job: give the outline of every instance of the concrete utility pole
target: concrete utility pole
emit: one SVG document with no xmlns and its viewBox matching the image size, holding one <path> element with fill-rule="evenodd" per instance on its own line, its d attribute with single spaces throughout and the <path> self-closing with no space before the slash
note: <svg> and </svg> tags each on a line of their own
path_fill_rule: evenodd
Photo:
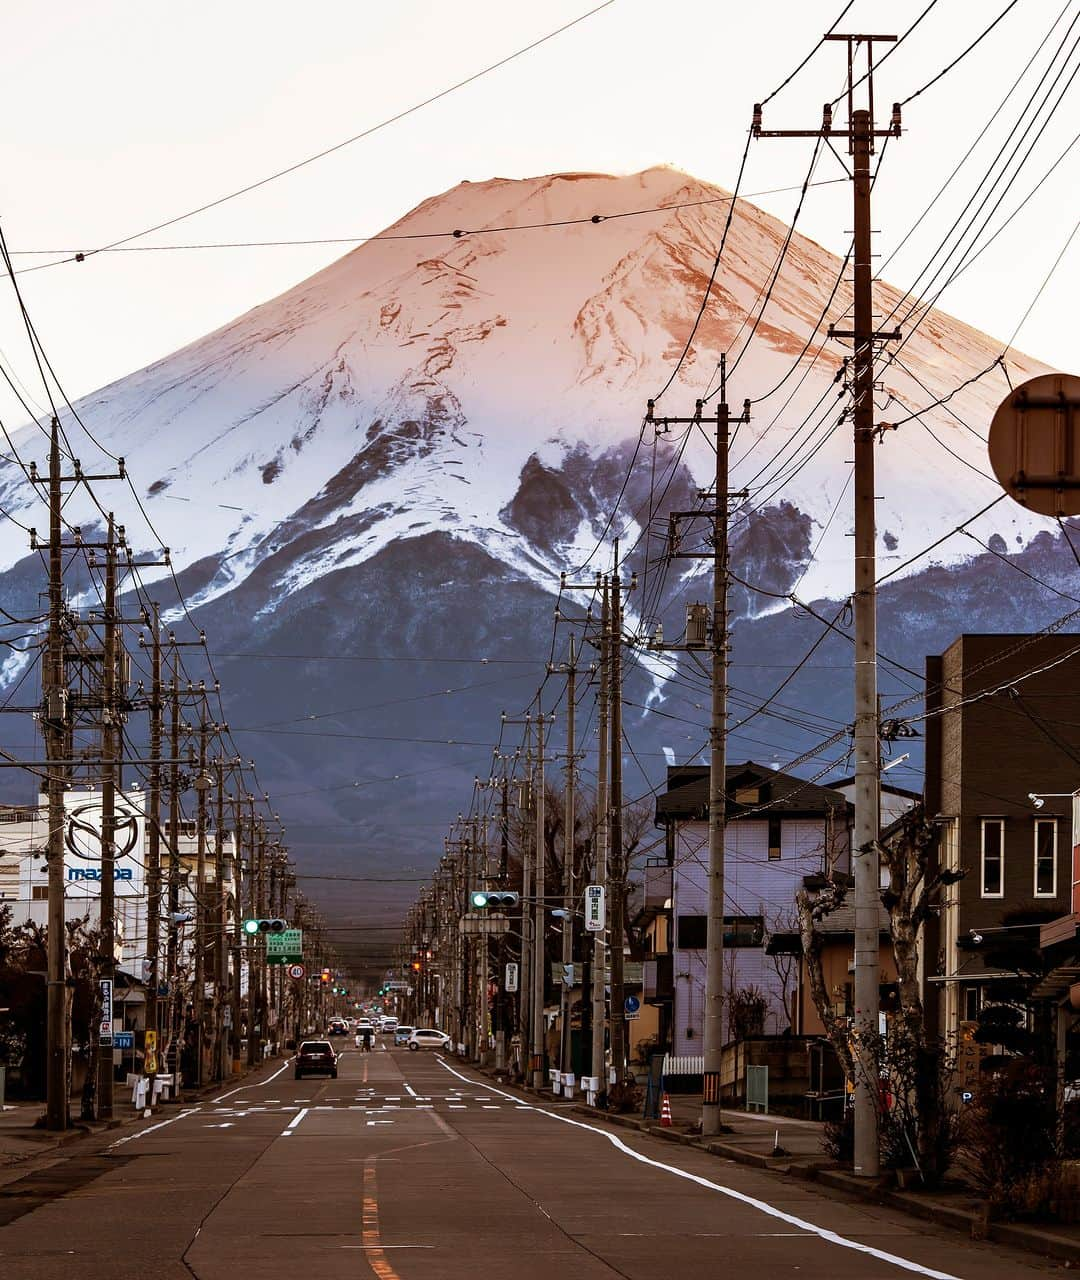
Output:
<svg viewBox="0 0 1080 1280">
<path fill-rule="evenodd" d="M 619 569 L 618 546 L 616 541 L 614 571 L 611 580 L 609 647 L 610 713 L 610 814 L 608 856 L 608 868 L 610 936 L 610 1014 L 611 1060 L 614 1082 L 610 1091 L 617 1102 L 622 1097 L 625 1081 L 627 1053 L 624 984 L 624 887 L 626 871 L 624 864 L 622 778 L 622 685 L 621 662 L 622 630 L 622 584 Z"/>
<path fill-rule="evenodd" d="M 212 1073 L 213 1079 L 224 1079 L 228 1073 L 224 1019 L 224 1004 L 228 987 L 228 921 L 227 898 L 225 886 L 226 875 L 224 837 L 225 813 L 224 760 L 220 757 L 215 763 L 215 826 L 214 855 L 215 877 L 215 915 L 213 952 L 214 960 L 214 1063 Z"/>
<path fill-rule="evenodd" d="M 204 1082 L 206 953 L 207 949 L 206 862 L 207 791 L 210 784 L 207 775 L 207 704 L 205 697 L 201 700 L 198 740 L 198 772 L 194 783 L 197 801 L 196 835 L 197 845 L 195 906 L 193 1018 L 195 1029 L 195 1085 L 200 1088 Z"/>
<path fill-rule="evenodd" d="M 729 488 L 730 409 L 727 400 L 726 357 L 720 356 L 720 400 L 716 409 L 714 490 L 712 508 L 670 512 L 669 558 L 707 558 L 713 562 L 713 600 L 709 627 L 704 621 L 709 612 L 697 604 L 688 608 L 684 644 L 665 645 L 658 640 L 649 647 L 675 651 L 691 651 L 709 647 L 711 654 L 710 764 L 709 770 L 706 969 L 703 1050 L 704 1064 L 702 1134 L 713 1137 L 721 1131 L 720 1082 L 724 1029 L 724 965 L 726 822 L 727 673 L 729 645 L 728 591 L 729 579 L 728 531 L 729 504 L 732 497 L 747 497 L 746 490 L 733 495 Z M 710 518 L 709 550 L 682 550 L 681 523 Z M 654 417 L 654 402 L 649 400 L 647 420 L 665 430 L 673 425 L 702 426 L 703 400 L 698 400 L 692 418 Z M 745 401 L 739 423 L 749 422 L 749 401 Z"/>
<path fill-rule="evenodd" d="M 168 1013 L 167 1065 L 174 1077 L 174 1083 L 178 1092 L 180 1076 L 180 1056 L 177 1033 L 182 1007 L 178 957 L 178 926 L 180 873 L 179 854 L 179 746 L 181 725 L 179 694 L 179 654 L 174 646 L 170 688 L 170 765 L 168 830 L 169 866 L 167 899 L 168 921 L 166 956 L 167 979 L 169 988 Z"/>
<path fill-rule="evenodd" d="M 575 899 L 575 787 L 576 779 L 575 736 L 576 658 L 575 637 L 571 633 L 569 641 L 569 659 L 564 668 L 567 678 L 567 692 L 566 785 L 564 797 L 563 874 L 563 902 L 564 910 L 561 957 L 564 970 L 560 993 L 561 1018 L 560 1023 L 560 1071 L 567 1073 L 572 1070 L 571 1008 L 573 989 L 565 980 L 565 967 L 573 964 L 574 915 Z"/>
<path fill-rule="evenodd" d="M 147 890 L 147 934 L 146 955 L 150 966 L 147 980 L 145 1026 L 148 1031 L 155 1033 L 159 1031 L 158 990 L 160 979 L 161 837 L 161 753 L 163 716 L 160 624 L 158 604 L 152 607 L 150 724 L 149 739 L 150 760 L 148 786 L 148 831 L 146 876 Z M 147 1097 L 153 1100 L 156 1069 L 147 1071 L 149 1082 Z M 156 1067 L 156 1052 L 149 1064 Z"/>
<path fill-rule="evenodd" d="M 531 1039 L 532 980 L 531 976 L 533 915 L 528 905 L 532 887 L 532 870 L 535 859 L 533 845 L 535 837 L 535 821 L 532 825 L 532 836 L 525 830 L 523 821 L 522 844 L 521 931 L 518 1012 L 517 1028 L 520 1044 L 522 1073 L 526 1080 L 531 1079 L 529 1072 L 529 1058 Z M 519 807 L 527 813 L 532 809 L 534 790 L 532 775 L 532 761 L 527 759 L 526 782 L 521 791 Z"/>
<path fill-rule="evenodd" d="M 846 42 L 848 58 L 847 125 L 839 130 L 832 127 L 832 104 L 826 104 L 821 129 L 809 131 L 762 131 L 760 104 L 754 107 L 755 136 L 846 138 L 851 157 L 854 201 L 853 329 L 841 331 L 830 324 L 829 336 L 853 342 L 853 380 L 855 548 L 854 607 L 855 653 L 855 807 L 853 860 L 855 885 L 854 1059 L 856 1063 L 854 1173 L 873 1178 L 879 1170 L 877 1037 L 879 1018 L 879 935 L 880 873 L 877 843 L 880 833 L 880 756 L 877 687 L 876 624 L 876 556 L 873 398 L 875 343 L 899 337 L 899 333 L 875 331 L 872 286 L 871 158 L 876 137 L 901 136 L 900 106 L 894 103 L 889 129 L 876 130 L 873 119 L 873 44 L 897 41 L 895 35 L 829 35 L 824 39 Z M 854 56 L 859 45 L 866 48 L 867 72 L 858 82 L 854 74 Z M 866 81 L 868 109 L 854 109 L 854 89 L 861 81 Z"/>
<path fill-rule="evenodd" d="M 542 709 L 538 704 L 537 725 L 537 779 L 535 796 L 536 814 L 535 899 L 533 944 L 531 1066 L 530 1078 L 533 1088 L 544 1087 L 545 1061 L 544 1011 L 546 954 L 545 949 L 546 914 L 544 901 L 546 884 L 545 781 L 545 721 Z"/>
<path fill-rule="evenodd" d="M 97 1083 L 97 1118 L 108 1121 L 113 1118 L 114 1092 L 113 1010 L 111 1006 L 115 977 L 115 816 L 118 709 L 116 684 L 119 643 L 116 601 L 117 577 L 116 529 L 113 514 L 108 513 L 103 610 L 103 647 L 101 733 L 102 802 L 100 840 L 101 862 L 100 897 L 101 979 L 108 982 L 109 997 L 102 1005 L 100 1023 L 109 1032 L 100 1039 Z"/>
<path fill-rule="evenodd" d="M 48 1130 L 65 1130 L 68 1124 L 67 1067 L 67 1015 L 64 853 L 65 815 L 64 805 L 65 775 L 63 764 L 67 710 L 67 687 L 64 652 L 63 609 L 63 561 L 61 543 L 62 486 L 58 420 L 51 419 L 48 491 L 49 519 L 49 621 L 45 660 L 43 664 L 43 719 L 46 757 L 50 762 L 47 779 L 48 818 L 47 985 L 47 1087 L 46 1122 Z"/>
<path fill-rule="evenodd" d="M 606 576 L 602 579 L 599 647 L 600 677 L 598 717 L 598 748 L 595 859 L 595 882 L 605 887 L 608 916 L 610 921 L 610 894 L 608 890 L 608 860 L 607 853 L 609 809 L 608 792 L 610 630 L 610 610 L 608 581 Z M 600 1083 L 600 1097 L 606 1097 L 608 1084 L 606 1069 L 605 1036 L 605 1005 L 607 950 L 604 930 L 597 930 L 593 936 L 592 999 L 593 1003 L 591 1073 Z"/>
</svg>

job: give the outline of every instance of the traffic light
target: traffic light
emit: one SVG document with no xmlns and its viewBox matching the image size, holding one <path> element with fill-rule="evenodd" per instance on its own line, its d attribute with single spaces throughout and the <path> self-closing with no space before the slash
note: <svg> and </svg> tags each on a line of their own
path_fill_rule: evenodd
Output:
<svg viewBox="0 0 1080 1280">
<path fill-rule="evenodd" d="M 500 890 L 473 890 L 470 895 L 470 905 L 477 910 L 491 909 L 498 910 L 504 910 L 518 905 L 521 896 L 516 892 Z"/>
<path fill-rule="evenodd" d="M 245 934 L 251 936 L 262 934 L 280 934 L 288 928 L 288 922 L 280 918 L 247 918 L 242 921 L 242 929 Z"/>
<path fill-rule="evenodd" d="M 422 967 L 420 960 L 415 960 L 411 962 L 411 969 L 415 972 L 420 972 Z"/>
<path fill-rule="evenodd" d="M 320 979 L 322 983 L 329 983 L 332 977 L 331 970 L 325 967 L 321 972 Z"/>
</svg>

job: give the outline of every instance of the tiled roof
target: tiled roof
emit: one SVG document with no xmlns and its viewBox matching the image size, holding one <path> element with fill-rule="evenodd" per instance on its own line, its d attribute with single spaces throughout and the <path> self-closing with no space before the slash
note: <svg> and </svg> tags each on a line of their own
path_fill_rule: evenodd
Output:
<svg viewBox="0 0 1080 1280">
<path fill-rule="evenodd" d="M 746 762 L 727 766 L 728 818 L 737 819 L 745 813 L 750 817 L 761 804 L 761 815 L 824 814 L 831 809 L 847 810 L 848 802 L 843 793 L 753 762 Z M 703 818 L 708 815 L 709 769 L 705 766 L 673 766 L 668 769 L 668 790 L 657 797 L 656 817 L 659 822 L 667 818 Z M 736 804 L 734 798 L 735 791 L 745 787 L 761 786 L 762 795 L 758 804 Z"/>
</svg>

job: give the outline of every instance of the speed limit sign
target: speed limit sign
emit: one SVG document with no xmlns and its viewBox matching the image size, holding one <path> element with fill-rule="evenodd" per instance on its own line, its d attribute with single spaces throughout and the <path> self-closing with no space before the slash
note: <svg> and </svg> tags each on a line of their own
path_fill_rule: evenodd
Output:
<svg viewBox="0 0 1080 1280">
<path fill-rule="evenodd" d="M 290 978 L 297 979 L 302 979 L 305 975 L 305 969 L 303 965 L 299 964 L 293 964 L 288 967 L 288 974 Z"/>
</svg>

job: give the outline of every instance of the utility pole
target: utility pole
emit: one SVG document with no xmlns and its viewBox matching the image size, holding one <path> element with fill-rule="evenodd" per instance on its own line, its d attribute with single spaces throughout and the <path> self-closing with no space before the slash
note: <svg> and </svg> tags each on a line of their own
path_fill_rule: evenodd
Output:
<svg viewBox="0 0 1080 1280">
<path fill-rule="evenodd" d="M 611 580 L 609 677 L 610 681 L 610 814 L 608 856 L 610 911 L 610 1015 L 612 1071 L 616 1074 L 612 1093 L 616 1102 L 623 1096 L 627 1055 L 624 998 L 624 906 L 623 895 L 626 869 L 623 864 L 622 803 L 622 686 L 621 663 L 622 625 L 621 580 L 619 570 L 618 545 L 616 540 L 614 570 Z"/>
<path fill-rule="evenodd" d="M 831 104 L 826 104 L 821 129 L 809 131 L 762 131 L 760 105 L 754 105 L 754 136 L 846 138 L 852 161 L 854 208 L 853 329 L 844 331 L 829 325 L 829 336 L 853 342 L 853 384 L 855 548 L 854 608 L 855 678 L 854 738 L 855 756 L 855 806 L 853 859 L 855 886 L 854 1058 L 856 1063 L 854 1173 L 873 1178 L 879 1171 L 878 1098 L 879 948 L 880 873 L 877 843 L 880 833 L 880 756 L 877 687 L 876 626 L 876 553 L 874 459 L 874 364 L 876 343 L 901 336 L 875 330 L 872 282 L 871 160 L 875 138 L 901 136 L 900 104 L 894 104 L 889 129 L 875 130 L 873 116 L 873 45 L 896 42 L 895 35 L 829 35 L 825 39 L 847 43 L 848 79 L 846 128 L 833 129 Z M 854 109 L 854 55 L 859 45 L 866 48 L 867 109 Z"/>
<path fill-rule="evenodd" d="M 176 1039 L 181 1007 L 181 986 L 179 978 L 178 929 L 180 871 L 179 856 L 179 745 L 181 725 L 179 695 L 179 653 L 174 646 L 170 688 L 170 764 L 168 834 L 169 858 L 167 903 L 168 921 L 166 956 L 167 979 L 169 990 L 167 1051 L 171 1059 L 167 1064 L 174 1076 L 174 1092 L 179 1092 L 180 1072 L 180 1050 Z"/>
<path fill-rule="evenodd" d="M 63 764 L 67 711 L 67 685 L 64 660 L 63 601 L 63 562 L 61 542 L 62 484 L 58 420 L 54 417 L 51 422 L 48 489 L 49 521 L 49 623 L 43 675 L 43 717 L 46 758 L 50 761 L 47 784 L 48 815 L 47 988 L 47 1083 L 46 1126 L 51 1131 L 65 1130 L 68 1126 L 66 941 L 64 892 L 65 776 Z"/>
<path fill-rule="evenodd" d="M 206 861 L 207 790 L 210 784 L 207 775 L 207 721 L 208 707 L 205 697 L 201 701 L 198 740 L 198 771 L 195 783 L 197 803 L 196 835 L 197 843 L 195 905 L 193 1017 L 195 1028 L 195 1085 L 200 1088 L 204 1082 L 206 952 L 207 948 Z"/>
<path fill-rule="evenodd" d="M 710 769 L 709 773 L 706 970 L 703 1049 L 704 1061 L 702 1135 L 714 1136 L 721 1131 L 720 1080 L 724 1034 L 724 960 L 726 828 L 727 812 L 726 762 L 729 634 L 728 597 L 729 572 L 728 523 L 730 499 L 747 497 L 746 490 L 734 495 L 729 488 L 730 409 L 727 400 L 726 356 L 720 356 L 720 394 L 715 423 L 715 473 L 711 509 L 670 512 L 669 558 L 705 558 L 713 560 L 712 615 L 702 604 L 688 607 L 686 634 L 682 645 L 665 645 L 657 639 L 650 647 L 686 651 L 711 648 Z M 681 523 L 707 517 L 711 522 L 708 550 L 682 551 Z M 702 426 L 703 401 L 699 399 L 692 418 L 655 418 L 653 401 L 649 402 L 647 420 L 665 430 L 674 425 Z M 745 401 L 739 424 L 749 423 L 749 401 Z"/>
<path fill-rule="evenodd" d="M 118 628 L 116 601 L 117 575 L 116 529 L 113 514 L 108 513 L 103 616 L 104 640 L 103 646 L 101 738 L 102 798 L 100 844 L 101 856 L 100 903 L 101 975 L 103 999 L 99 1023 L 103 1031 L 100 1039 L 97 1083 L 98 1119 L 107 1121 L 113 1118 L 114 1088 L 113 1014 L 112 999 L 115 977 L 115 817 L 118 708 L 117 704 Z"/>
<path fill-rule="evenodd" d="M 563 966 L 563 976 L 560 986 L 560 1070 L 568 1074 L 572 1069 L 571 1005 L 573 988 L 566 980 L 567 966 L 573 966 L 573 954 L 575 891 L 575 784 L 576 780 L 575 735 L 576 659 L 575 636 L 571 634 L 569 640 L 569 660 L 562 668 L 567 677 L 566 785 L 564 797 L 563 874 L 563 908 L 561 961 Z"/>
<path fill-rule="evenodd" d="M 225 884 L 226 876 L 224 843 L 225 805 L 224 776 L 224 760 L 220 757 L 215 763 L 215 827 L 214 854 L 216 903 L 214 930 L 214 1062 L 212 1073 L 213 1079 L 224 1079 L 228 1073 L 226 1065 L 226 1039 L 224 1021 L 224 1010 L 228 985 L 228 914 Z"/>
<path fill-rule="evenodd" d="M 161 667 L 162 663 L 159 609 L 155 602 L 152 608 L 150 725 L 149 742 L 150 756 L 148 790 L 148 838 L 146 875 L 147 885 L 147 942 L 146 953 L 149 964 L 147 981 L 145 1027 L 156 1037 L 159 1031 L 158 992 L 160 977 L 161 837 L 161 753 L 163 712 Z M 152 1103 L 154 1096 L 154 1079 L 156 1075 L 157 1051 L 146 1056 L 147 1075 L 149 1080 L 147 1096 Z"/>
<path fill-rule="evenodd" d="M 608 791 L 610 632 L 609 584 L 606 576 L 602 579 L 601 596 L 601 619 L 599 643 L 600 673 L 598 728 L 597 797 L 594 882 L 605 887 L 608 916 L 610 920 L 610 895 L 608 891 L 608 833 L 609 811 Z M 593 935 L 592 997 L 593 1001 L 591 1075 L 599 1081 L 599 1096 L 606 1098 L 608 1087 L 605 1046 L 605 1002 L 607 955 L 605 930 L 599 929 Z"/>
<path fill-rule="evenodd" d="M 546 955 L 545 944 L 546 916 L 545 906 L 546 876 L 545 749 L 545 720 L 542 709 L 538 704 L 537 725 L 537 779 L 535 797 L 536 812 L 535 863 L 534 873 L 535 891 L 535 903 L 533 929 L 531 1071 L 531 1084 L 536 1089 L 543 1088 L 545 1071 L 545 1037 L 544 1019 Z"/>
</svg>

